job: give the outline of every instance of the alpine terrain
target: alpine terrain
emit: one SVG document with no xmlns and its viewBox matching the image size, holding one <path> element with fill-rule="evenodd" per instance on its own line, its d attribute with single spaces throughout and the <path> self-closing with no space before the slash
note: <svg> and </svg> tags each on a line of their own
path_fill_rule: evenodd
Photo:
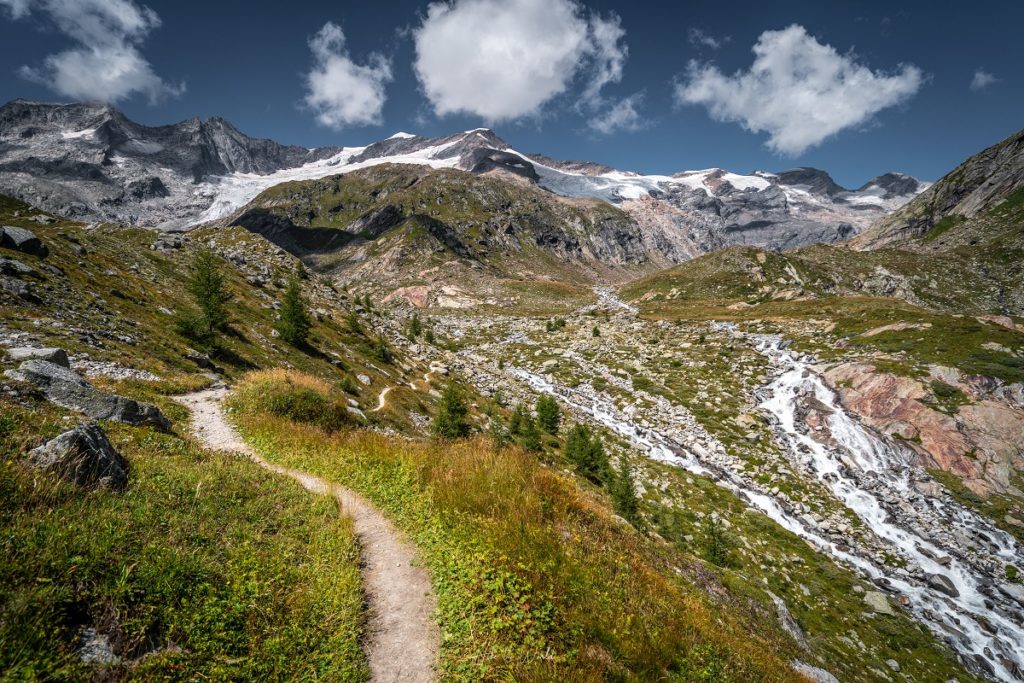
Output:
<svg viewBox="0 0 1024 683">
<path fill-rule="evenodd" d="M 8 680 L 739 681 L 1024 681 L 1024 131 L 980 152 L 932 184 L 886 168 L 858 188 L 844 188 L 820 169 L 702 169 L 657 176 L 519 151 L 488 128 L 429 138 L 401 132 L 369 145 L 307 149 L 249 137 L 221 118 L 145 127 L 108 104 L 14 101 L 0 107 L 0 511 L 0 670 Z"/>
</svg>

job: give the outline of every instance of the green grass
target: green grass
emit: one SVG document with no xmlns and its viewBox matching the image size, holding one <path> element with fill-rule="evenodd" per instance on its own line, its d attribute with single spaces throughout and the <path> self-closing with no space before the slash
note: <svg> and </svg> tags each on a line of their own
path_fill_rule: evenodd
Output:
<svg viewBox="0 0 1024 683">
<path fill-rule="evenodd" d="M 366 495 L 417 542 L 433 577 L 443 634 L 442 669 L 444 678 L 454 680 L 793 680 L 786 658 L 792 647 L 768 619 L 756 618 L 740 606 L 716 605 L 701 588 L 679 578 L 672 567 L 695 572 L 695 560 L 652 542 L 612 518 L 607 502 L 583 490 L 572 477 L 557 473 L 516 448 L 496 452 L 483 439 L 444 444 L 393 441 L 378 434 L 359 432 L 328 434 L 259 411 L 254 385 L 242 384 L 232 404 L 234 416 L 248 440 L 268 459 L 345 484 Z"/>
<path fill-rule="evenodd" d="M 4 680 L 186 679 L 239 680 L 366 680 L 367 670 L 360 648 L 363 619 L 358 550 L 350 524 L 332 502 L 309 495 L 296 484 L 272 476 L 244 460 L 203 451 L 174 435 L 107 424 L 108 434 L 130 463 L 130 484 L 124 493 L 83 491 L 25 468 L 20 459 L 25 450 L 66 427 L 59 412 L 40 404 L 27 408 L 4 401 L 0 406 L 0 662 Z M 120 662 L 103 670 L 78 661 L 79 634 L 87 626 L 108 635 Z M 180 409 L 170 412 L 177 420 L 185 416 Z"/>
<path fill-rule="evenodd" d="M 923 241 L 928 242 L 934 241 L 950 230 L 960 225 L 965 222 L 966 218 L 957 214 L 950 214 L 937 221 L 933 227 L 923 236 Z"/>
</svg>

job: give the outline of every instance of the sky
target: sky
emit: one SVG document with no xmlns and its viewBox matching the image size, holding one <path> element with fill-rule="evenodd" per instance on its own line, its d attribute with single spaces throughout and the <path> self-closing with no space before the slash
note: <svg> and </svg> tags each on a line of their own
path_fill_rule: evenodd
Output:
<svg viewBox="0 0 1024 683">
<path fill-rule="evenodd" d="M 604 163 L 625 170 L 666 174 L 717 166 L 741 173 L 809 166 L 827 169 L 840 184 L 853 188 L 890 169 L 934 181 L 969 156 L 1024 127 L 1024 41 L 1020 40 L 1024 3 L 1000 1 L 837 2 L 661 2 L 645 0 L 414 0 L 263 2 L 251 0 L 0 0 L 0 100 L 108 101 L 142 124 L 159 125 L 194 117 L 222 116 L 249 135 L 310 147 L 363 145 L 401 131 L 434 136 L 487 125 L 520 152 Z"/>
</svg>

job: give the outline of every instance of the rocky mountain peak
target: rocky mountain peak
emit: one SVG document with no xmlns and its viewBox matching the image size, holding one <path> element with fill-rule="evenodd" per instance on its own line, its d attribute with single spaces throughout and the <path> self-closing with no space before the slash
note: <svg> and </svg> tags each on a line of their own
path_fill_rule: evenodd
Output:
<svg viewBox="0 0 1024 683">
<path fill-rule="evenodd" d="M 873 179 L 864 184 L 858 191 L 863 192 L 878 188 L 884 191 L 883 197 L 886 198 L 913 195 L 921 190 L 922 182 L 911 176 L 897 172 L 888 172 Z"/>
<path fill-rule="evenodd" d="M 812 194 L 834 197 L 846 191 L 846 189 L 837 184 L 827 172 L 819 169 L 808 167 L 799 167 L 775 174 L 778 182 L 785 185 L 804 189 Z"/>
</svg>

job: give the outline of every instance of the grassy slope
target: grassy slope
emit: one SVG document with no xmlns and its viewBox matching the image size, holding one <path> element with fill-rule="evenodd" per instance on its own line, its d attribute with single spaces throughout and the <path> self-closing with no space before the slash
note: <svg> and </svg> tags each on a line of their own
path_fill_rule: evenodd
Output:
<svg viewBox="0 0 1024 683">
<path fill-rule="evenodd" d="M 247 438 L 269 459 L 340 482 L 364 493 L 414 538 L 425 554 L 438 594 L 443 635 L 442 665 L 445 677 L 460 680 L 703 680 L 793 680 L 786 660 L 796 654 L 791 643 L 777 633 L 770 616 L 756 617 L 741 601 L 727 596 L 714 602 L 677 573 L 697 571 L 691 557 L 648 540 L 623 523 L 613 521 L 606 503 L 583 491 L 573 478 L 541 465 L 536 458 L 513 448 L 496 452 L 482 439 L 450 444 L 399 442 L 374 434 L 359 432 L 332 435 L 270 415 L 261 409 L 269 392 L 264 374 L 242 385 L 233 406 L 235 417 Z"/>
<path fill-rule="evenodd" d="M 310 496 L 293 483 L 264 473 L 245 461 L 203 451 L 179 436 L 109 424 L 107 434 L 130 463 L 130 485 L 124 493 L 85 493 L 48 476 L 31 473 L 16 463 L 22 452 L 67 427 L 62 411 L 31 400 L 26 407 L 3 399 L 0 405 L 0 524 L 3 530 L 0 566 L 0 670 L 5 680 L 94 680 L 98 671 L 77 659 L 81 628 L 92 627 L 108 635 L 121 662 L 105 669 L 104 678 L 173 679 L 366 680 L 367 671 L 360 647 L 362 604 L 357 548 L 350 525 L 333 503 Z M 181 425 L 186 415 L 165 403 L 168 413 Z"/>
</svg>

